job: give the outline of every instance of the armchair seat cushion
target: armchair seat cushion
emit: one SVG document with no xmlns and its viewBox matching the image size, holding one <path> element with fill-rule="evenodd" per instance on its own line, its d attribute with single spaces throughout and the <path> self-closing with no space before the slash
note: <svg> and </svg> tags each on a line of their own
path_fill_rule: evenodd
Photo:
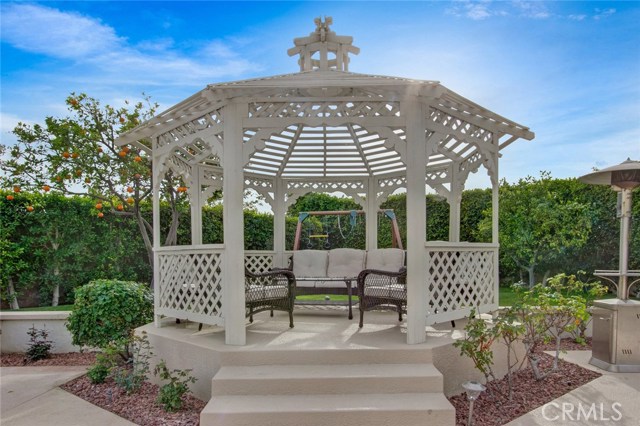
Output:
<svg viewBox="0 0 640 426">
<path fill-rule="evenodd" d="M 406 290 L 406 286 L 401 284 L 389 284 L 391 285 L 381 286 L 375 285 L 365 286 L 364 291 L 364 296 L 367 297 L 382 298 L 389 299 L 406 300 L 407 294 Z"/>
<path fill-rule="evenodd" d="M 288 294 L 288 287 L 284 285 L 268 285 L 266 286 L 254 284 L 255 285 L 249 285 L 245 290 L 245 297 L 247 302 L 261 301 L 279 299 L 286 298 Z"/>
</svg>

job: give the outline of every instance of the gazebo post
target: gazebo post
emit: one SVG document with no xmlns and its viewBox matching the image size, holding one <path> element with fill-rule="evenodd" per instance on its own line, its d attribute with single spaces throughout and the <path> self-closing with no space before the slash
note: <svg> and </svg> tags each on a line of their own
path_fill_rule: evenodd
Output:
<svg viewBox="0 0 640 426">
<path fill-rule="evenodd" d="M 225 335 L 225 343 L 229 345 L 246 345 L 244 275 L 244 236 L 243 203 L 244 182 L 243 163 L 243 141 L 242 118 L 247 116 L 248 112 L 247 104 L 229 103 L 224 109 L 223 176 L 223 217 L 224 239 L 223 268 L 223 304 Z"/>
<path fill-rule="evenodd" d="M 406 120 L 406 178 L 407 194 L 406 198 L 407 222 L 407 313 L 407 343 L 414 344 L 425 342 L 426 338 L 426 309 L 427 297 L 425 255 L 426 228 L 425 187 L 426 170 L 425 161 L 427 157 L 426 150 L 425 115 L 423 104 L 412 99 L 401 102 L 401 114 Z"/>
<path fill-rule="evenodd" d="M 161 320 L 162 316 L 158 314 L 158 309 L 160 297 L 160 268 L 157 249 L 161 247 L 160 216 L 160 181 L 162 177 L 161 171 L 164 165 L 159 163 L 155 149 L 152 153 L 152 204 L 153 238 L 154 259 L 153 276 L 154 304 L 154 325 L 159 328 L 161 325 Z M 157 146 L 158 137 L 153 142 Z"/>
<path fill-rule="evenodd" d="M 285 192 L 285 184 L 281 178 L 275 178 L 274 186 L 275 186 L 273 203 L 272 208 L 274 217 L 273 230 L 273 248 L 275 252 L 273 267 L 286 267 L 284 254 L 286 241 L 285 236 L 286 219 Z"/>
<path fill-rule="evenodd" d="M 460 176 L 458 171 L 459 169 L 459 165 L 457 162 L 452 165 L 452 178 L 451 187 L 448 198 L 448 203 L 450 208 L 449 221 L 449 242 L 460 242 L 460 229 L 461 207 L 461 201 L 464 184 L 463 182 L 459 182 Z"/>
<path fill-rule="evenodd" d="M 492 154 L 493 159 L 489 173 L 492 186 L 492 243 L 498 245 L 499 243 L 499 158 L 498 149 L 496 152 Z M 498 303 L 499 287 L 499 250 L 496 250 L 494 258 L 494 283 L 495 299 Z M 494 134 L 493 136 L 495 145 L 498 145 L 499 138 Z"/>
<path fill-rule="evenodd" d="M 202 245 L 202 195 L 200 177 L 200 166 L 193 163 L 191 173 L 191 181 L 188 189 L 191 211 L 191 245 Z"/>
<path fill-rule="evenodd" d="M 365 210 L 366 224 L 366 250 L 372 250 L 377 249 L 378 245 L 378 204 L 377 199 L 378 179 L 372 176 L 368 178 L 366 206 Z"/>
</svg>

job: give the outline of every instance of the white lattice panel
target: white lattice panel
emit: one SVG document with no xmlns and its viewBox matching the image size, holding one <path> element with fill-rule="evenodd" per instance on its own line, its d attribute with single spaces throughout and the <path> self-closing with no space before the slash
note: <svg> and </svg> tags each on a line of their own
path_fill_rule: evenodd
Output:
<svg viewBox="0 0 640 426">
<path fill-rule="evenodd" d="M 274 252 L 246 252 L 245 257 L 245 266 L 251 273 L 257 274 L 269 271 L 273 266 Z"/>
<path fill-rule="evenodd" d="M 399 102 L 363 101 L 345 101 L 323 102 L 316 101 L 302 102 L 257 102 L 249 103 L 249 117 L 272 118 L 288 118 L 292 117 L 297 118 L 305 118 L 320 117 L 324 118 L 333 117 L 388 117 L 399 116 L 400 112 Z"/>
<path fill-rule="evenodd" d="M 458 319 L 466 317 L 472 308 L 485 312 L 497 308 L 498 296 L 496 289 L 495 257 L 498 249 L 458 249 L 454 248 L 446 249 L 427 249 L 428 264 L 427 271 L 428 300 L 427 319 L 429 324 Z"/>
<path fill-rule="evenodd" d="M 178 251 L 174 252 L 164 251 L 157 254 L 157 266 L 159 270 L 159 296 L 156 301 L 156 315 L 165 315 L 177 318 L 191 320 L 214 325 L 219 325 L 223 324 L 222 299 L 222 251 Z"/>
</svg>

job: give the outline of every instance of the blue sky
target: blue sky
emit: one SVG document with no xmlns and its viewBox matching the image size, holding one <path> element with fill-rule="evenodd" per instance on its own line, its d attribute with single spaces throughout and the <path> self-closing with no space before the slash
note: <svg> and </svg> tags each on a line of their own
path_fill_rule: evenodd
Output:
<svg viewBox="0 0 640 426">
<path fill-rule="evenodd" d="M 629 157 L 640 160 L 640 2 L 593 2 L 493 1 L 415 2 L 146 2 L 142 1 L 30 2 L 0 2 L 1 69 L 0 137 L 4 145 L 16 141 L 10 132 L 18 121 L 41 124 L 46 116 L 65 116 L 67 112 L 64 101 L 69 92 L 83 92 L 119 107 L 125 99 L 137 100 L 144 91 L 165 109 L 212 83 L 298 71 L 296 61 L 285 54 L 295 37 L 308 35 L 314 28 L 313 19 L 320 15 L 332 16 L 336 33 L 352 36 L 361 53 L 351 59 L 350 71 L 440 81 L 444 86 L 506 117 L 529 127 L 537 134 L 533 142 L 519 141 L 503 151 L 500 174 L 512 182 L 527 175 L 538 176 L 540 170 L 550 171 L 554 177 L 575 177 L 589 172 L 592 168 L 616 164 Z"/>
</svg>

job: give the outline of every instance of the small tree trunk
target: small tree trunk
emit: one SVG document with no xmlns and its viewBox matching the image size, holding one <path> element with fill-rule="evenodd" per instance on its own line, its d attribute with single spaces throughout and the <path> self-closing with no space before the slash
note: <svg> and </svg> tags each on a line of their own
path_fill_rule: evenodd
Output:
<svg viewBox="0 0 640 426">
<path fill-rule="evenodd" d="M 55 285 L 53 289 L 52 300 L 52 302 L 51 306 L 58 306 L 59 304 L 60 284 L 56 281 Z M 53 275 L 57 276 L 59 273 L 59 271 L 57 267 L 56 268 Z"/>
<path fill-rule="evenodd" d="M 546 286 L 547 282 L 551 272 L 550 270 L 546 270 L 542 280 L 542 285 L 545 286 Z"/>
<path fill-rule="evenodd" d="M 16 310 L 20 309 L 18 300 L 17 299 L 17 295 L 14 286 L 12 277 L 8 277 L 8 294 L 10 305 L 11 310 Z"/>
<path fill-rule="evenodd" d="M 54 254 L 54 260 L 55 264 L 53 273 L 54 279 L 55 284 L 53 289 L 51 306 L 58 306 L 59 302 L 60 287 L 58 279 L 60 272 L 59 267 L 57 263 L 57 253 L 60 245 L 59 240 L 59 231 L 57 227 L 55 229 L 55 236 L 52 242 L 52 247 Z"/>
<path fill-rule="evenodd" d="M 534 267 L 532 266 L 527 268 L 528 273 L 529 277 L 529 288 L 533 288 L 535 284 L 535 274 Z"/>
<path fill-rule="evenodd" d="M 511 360 L 511 345 L 507 345 L 507 367 L 508 371 L 507 372 L 508 394 L 508 398 L 511 402 L 513 395 L 512 373 Z"/>
<path fill-rule="evenodd" d="M 553 365 L 553 369 L 554 371 L 558 369 L 558 361 L 560 352 L 561 336 L 560 332 L 559 331 L 556 337 L 556 348 L 554 360 Z"/>
</svg>

